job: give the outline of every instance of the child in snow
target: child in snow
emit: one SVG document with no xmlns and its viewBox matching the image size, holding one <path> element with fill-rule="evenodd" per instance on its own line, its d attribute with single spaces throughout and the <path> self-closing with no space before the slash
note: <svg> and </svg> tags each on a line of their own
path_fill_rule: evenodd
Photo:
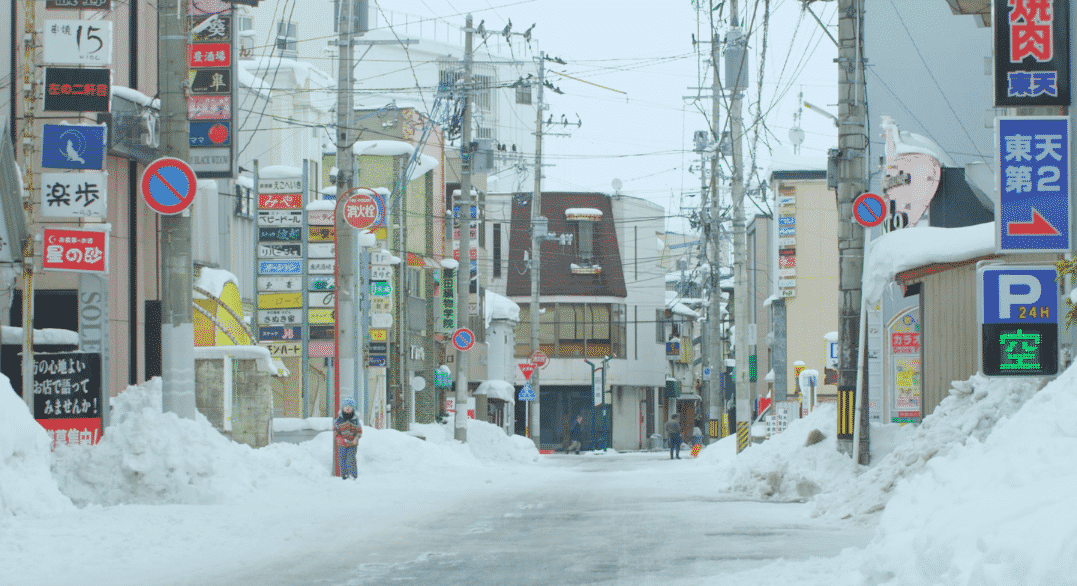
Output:
<svg viewBox="0 0 1077 586">
<path fill-rule="evenodd" d="M 357 478 L 357 471 L 356 454 L 358 441 L 362 434 L 362 425 L 355 413 L 355 401 L 351 398 L 344 398 L 341 402 L 341 412 L 334 422 L 334 437 L 337 454 L 337 460 L 340 470 L 342 479 Z"/>
</svg>

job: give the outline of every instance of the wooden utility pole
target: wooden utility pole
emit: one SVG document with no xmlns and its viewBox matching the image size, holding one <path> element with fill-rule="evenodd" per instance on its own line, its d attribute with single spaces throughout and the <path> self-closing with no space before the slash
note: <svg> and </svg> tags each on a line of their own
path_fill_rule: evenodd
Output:
<svg viewBox="0 0 1077 586">
<path fill-rule="evenodd" d="M 532 356 L 540 347 L 540 302 L 541 260 L 541 241 L 547 235 L 539 233 L 539 224 L 543 218 L 541 209 L 542 149 L 544 97 L 544 72 L 545 52 L 540 52 L 538 59 L 538 75 L 536 109 L 536 122 L 535 178 L 534 189 L 531 205 L 531 256 L 530 263 L 531 283 L 530 322 L 530 347 Z M 540 447 L 541 434 L 540 429 L 540 368 L 535 368 L 530 380 L 535 399 L 529 402 L 528 419 L 529 437 Z"/>
</svg>

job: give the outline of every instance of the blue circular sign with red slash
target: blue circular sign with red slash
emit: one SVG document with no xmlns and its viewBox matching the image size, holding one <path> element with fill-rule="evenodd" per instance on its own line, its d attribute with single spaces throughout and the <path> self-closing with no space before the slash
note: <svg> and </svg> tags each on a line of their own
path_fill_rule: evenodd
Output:
<svg viewBox="0 0 1077 586">
<path fill-rule="evenodd" d="M 880 225 L 885 219 L 886 215 L 887 205 L 884 199 L 880 196 L 876 194 L 868 192 L 862 194 L 855 199 L 853 206 L 853 211 L 854 219 L 862 226 L 869 228 Z"/>
<path fill-rule="evenodd" d="M 455 331 L 452 336 L 452 341 L 455 348 L 460 351 L 467 351 L 473 347 L 475 339 L 474 333 L 470 330 L 466 328 L 460 328 Z"/>
<path fill-rule="evenodd" d="M 141 178 L 141 193 L 147 204 L 155 211 L 161 214 L 170 215 L 180 213 L 192 203 L 197 190 L 197 177 L 188 163 L 177 158 L 165 157 L 156 160 L 148 165 Z"/>
</svg>

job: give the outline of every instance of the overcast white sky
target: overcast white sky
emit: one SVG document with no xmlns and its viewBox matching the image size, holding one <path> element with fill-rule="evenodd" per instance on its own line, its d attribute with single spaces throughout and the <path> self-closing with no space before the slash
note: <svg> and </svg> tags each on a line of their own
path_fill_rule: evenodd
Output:
<svg viewBox="0 0 1077 586">
<path fill-rule="evenodd" d="M 587 83 L 552 74 L 547 77 L 566 94 L 546 94 L 553 118 L 583 119 L 582 128 L 571 127 L 571 137 L 552 137 L 544 142 L 544 159 L 555 166 L 545 169 L 544 190 L 612 192 L 612 179 L 622 180 L 622 193 L 657 201 L 674 217 L 699 204 L 698 157 L 693 152 L 692 132 L 707 128 L 711 107 L 709 90 L 702 90 L 703 99 L 696 101 L 697 87 L 712 85 L 708 64 L 704 62 L 710 43 L 693 46 L 692 39 L 709 39 L 707 0 L 699 11 L 691 0 L 644 2 L 600 0 L 371 0 L 371 8 L 394 12 L 398 23 L 404 14 L 433 19 L 443 40 L 446 27 L 461 28 L 468 11 L 489 30 L 501 30 L 511 18 L 514 31 L 521 32 L 534 23 L 533 37 L 541 50 L 566 60 L 566 66 L 550 65 L 549 70 L 570 75 Z M 771 158 L 767 147 L 790 149 L 788 134 L 801 90 L 807 100 L 836 113 L 836 47 L 810 15 L 802 11 L 800 0 L 772 0 L 762 92 L 765 130 L 760 129 L 758 167 L 761 178 Z M 745 108 L 745 127 L 751 126 L 757 102 L 759 55 L 763 46 L 763 1 L 740 1 L 742 24 L 755 23 L 749 43 L 752 53 L 750 81 L 750 108 Z M 801 125 L 807 135 L 800 154 L 816 158 L 824 166 L 826 149 L 836 146 L 836 130 L 831 120 L 805 109 Z M 814 3 L 814 10 L 836 36 L 835 2 Z M 718 30 L 728 29 L 728 0 Z M 688 229 L 685 222 L 670 222 L 669 229 Z M 727 124 L 723 107 L 722 124 Z"/>
</svg>

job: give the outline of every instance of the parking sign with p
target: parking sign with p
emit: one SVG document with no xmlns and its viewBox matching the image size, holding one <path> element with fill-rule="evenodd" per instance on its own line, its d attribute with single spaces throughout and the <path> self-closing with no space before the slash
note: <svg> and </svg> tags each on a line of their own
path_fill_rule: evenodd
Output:
<svg viewBox="0 0 1077 586">
<path fill-rule="evenodd" d="M 980 316 L 981 332 L 980 344 L 981 370 L 985 375 L 1010 377 L 1055 375 L 1058 371 L 1058 287 L 1056 283 L 1057 272 L 1053 266 L 996 265 L 982 265 L 978 270 L 978 312 Z"/>
</svg>

